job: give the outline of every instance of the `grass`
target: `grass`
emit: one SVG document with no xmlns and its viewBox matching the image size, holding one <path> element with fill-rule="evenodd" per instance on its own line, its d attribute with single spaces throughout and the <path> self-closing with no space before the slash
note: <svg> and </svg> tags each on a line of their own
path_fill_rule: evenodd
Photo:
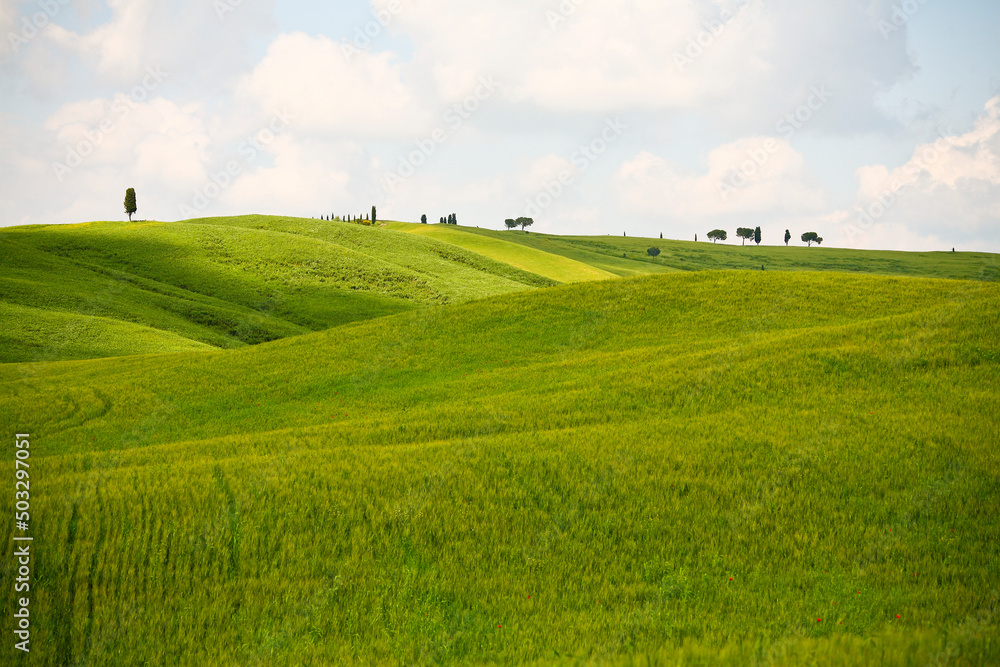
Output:
<svg viewBox="0 0 1000 667">
<path fill-rule="evenodd" d="M 546 251 L 521 243 L 515 243 L 493 235 L 468 233 L 466 229 L 449 225 L 428 225 L 408 223 L 390 223 L 391 228 L 447 242 L 538 275 L 541 275 L 561 283 L 569 283 L 612 278 L 616 275 L 586 263 Z"/>
<path fill-rule="evenodd" d="M 0 365 L 0 398 L 12 428 L 37 434 L 32 450 L 36 588 L 31 606 L 38 664 L 665 664 L 996 664 L 1000 657 L 997 628 L 1000 471 L 1000 286 L 983 282 L 761 271 L 680 273 L 577 284 L 420 309 L 252 347 L 59 363 Z M 3 587 L 0 614 L 12 616 L 13 588 Z"/>
<path fill-rule="evenodd" d="M 0 302 L 0 319 L 5 323 L 0 335 L 0 363 L 16 362 L 25 359 L 48 361 L 143 354 L 153 349 L 163 353 L 181 352 L 211 349 L 211 346 L 168 332 L 114 319 L 32 308 Z"/>
<path fill-rule="evenodd" d="M 103 318 L 159 330 L 165 336 L 137 338 L 126 348 L 97 344 L 88 350 L 84 344 L 66 358 L 120 353 L 173 351 L 176 337 L 225 349 L 288 337 L 437 304 L 452 303 L 551 285 L 555 282 L 450 245 L 389 230 L 313 220 L 252 216 L 171 223 L 95 223 L 0 229 L 0 304 L 57 313 L 61 316 L 35 319 L 29 330 L 17 328 L 7 334 L 6 360 L 34 361 L 31 338 L 64 338 L 71 334 L 65 319 L 72 314 Z"/>
<path fill-rule="evenodd" d="M 589 264 L 619 276 L 627 276 L 674 271 L 726 270 L 809 271 L 827 271 L 866 274 L 995 281 L 1000 280 L 1000 266 L 995 255 L 986 253 L 906 252 L 858 250 L 823 247 L 734 245 L 701 242 L 609 236 L 603 237 L 568 237 L 516 231 L 496 231 L 462 227 L 464 232 L 508 241 Z M 662 252 L 657 258 L 651 258 L 646 251 L 651 247 L 658 247 Z"/>
</svg>

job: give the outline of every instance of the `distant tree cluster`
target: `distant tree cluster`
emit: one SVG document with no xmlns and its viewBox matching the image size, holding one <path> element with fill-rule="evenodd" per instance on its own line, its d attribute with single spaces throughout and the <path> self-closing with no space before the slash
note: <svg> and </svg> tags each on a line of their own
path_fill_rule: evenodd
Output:
<svg viewBox="0 0 1000 667">
<path fill-rule="evenodd" d="M 506 229 L 514 229 L 521 226 L 522 232 L 534 224 L 534 219 L 527 217 L 520 217 L 516 219 L 506 219 L 505 222 Z"/>
<path fill-rule="evenodd" d="M 736 232 L 738 238 L 742 238 L 742 245 L 745 245 L 746 241 L 751 240 L 758 246 L 762 243 L 762 235 L 761 228 L 758 226 L 754 229 L 743 227 L 739 227 Z M 822 244 L 823 240 L 816 232 L 807 232 L 801 236 L 803 242 L 807 243 L 810 248 L 813 243 Z M 708 238 L 714 242 L 723 241 L 727 240 L 728 235 L 725 230 L 717 229 L 708 233 Z M 784 242 L 787 247 L 792 237 L 790 230 L 786 230 L 784 234 Z M 697 241 L 697 234 L 694 239 Z"/>
<path fill-rule="evenodd" d="M 344 222 L 366 226 L 373 226 L 377 225 L 377 211 L 376 206 L 372 205 L 370 214 L 366 213 L 360 214 L 356 216 L 350 214 L 341 216 L 334 214 L 320 216 L 320 220 Z"/>
<path fill-rule="evenodd" d="M 440 224 L 457 225 L 457 215 L 453 213 L 446 216 L 439 219 Z"/>
</svg>

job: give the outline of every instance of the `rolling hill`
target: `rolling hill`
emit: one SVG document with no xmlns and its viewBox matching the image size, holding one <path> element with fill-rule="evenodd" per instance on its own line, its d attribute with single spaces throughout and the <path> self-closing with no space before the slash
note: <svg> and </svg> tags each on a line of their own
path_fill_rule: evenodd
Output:
<svg viewBox="0 0 1000 667">
<path fill-rule="evenodd" d="M 390 228 L 444 241 L 516 267 L 564 283 L 569 283 L 614 278 L 616 275 L 585 262 L 580 261 L 524 243 L 513 242 L 498 235 L 470 233 L 471 229 L 447 225 L 428 225 L 408 223 L 389 223 Z"/>
<path fill-rule="evenodd" d="M 860 250 L 823 247 L 745 245 L 611 236 L 554 236 L 535 232 L 499 231 L 466 227 L 449 227 L 453 236 L 458 232 L 517 244 L 585 264 L 620 277 L 676 271 L 733 270 L 827 271 L 866 274 L 995 281 L 1000 280 L 1000 266 L 997 255 L 988 253 L 910 252 Z M 659 247 L 661 254 L 654 258 L 646 254 L 649 247 Z"/>
<path fill-rule="evenodd" d="M 16 320 L 0 334 L 0 361 L 52 361 L 199 349 L 202 345 L 225 349 L 285 338 L 416 309 L 568 283 L 650 274 L 723 269 L 810 270 L 991 280 L 1000 278 L 995 255 L 958 253 L 889 253 L 818 248 L 748 247 L 613 237 L 561 237 L 448 226 L 389 223 L 377 229 L 336 222 L 267 216 L 239 216 L 170 223 L 93 223 L 0 229 L 0 307 Z M 655 259 L 645 252 L 652 244 L 663 250 Z"/>
<path fill-rule="evenodd" d="M 0 336 L 6 361 L 53 360 L 133 352 L 166 352 L 203 345 L 221 348 L 239 347 L 420 308 L 553 285 L 553 281 L 447 244 L 381 229 L 303 219 L 245 216 L 235 218 L 195 220 L 179 223 L 95 223 L 0 229 L 0 303 L 7 309 L 26 308 L 50 314 L 5 330 Z M 74 330 L 102 331 L 89 348 L 88 337 L 76 337 L 73 346 L 51 346 L 40 356 L 33 340 L 71 338 Z M 134 335 L 137 326 L 148 334 Z"/>
<path fill-rule="evenodd" d="M 1000 285 L 984 282 L 760 270 L 681 272 L 502 293 L 444 307 L 420 308 L 248 347 L 43 364 L 0 364 L 0 400 L 13 430 L 32 433 L 32 500 L 40 509 L 32 525 L 38 556 L 32 612 L 40 664 L 921 664 L 954 655 L 971 664 L 994 664 L 998 656 L 997 604 L 1000 474 Z M 15 593 L 4 586 L 0 609 L 9 619 Z"/>
</svg>

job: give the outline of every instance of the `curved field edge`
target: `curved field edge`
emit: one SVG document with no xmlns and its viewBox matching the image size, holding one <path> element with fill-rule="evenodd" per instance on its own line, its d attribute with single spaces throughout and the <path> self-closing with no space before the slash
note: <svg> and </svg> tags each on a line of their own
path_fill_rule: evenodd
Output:
<svg viewBox="0 0 1000 667">
<path fill-rule="evenodd" d="M 447 242 L 536 274 L 564 283 L 609 279 L 617 276 L 611 273 L 561 255 L 543 251 L 536 248 L 492 236 L 467 233 L 464 228 L 445 225 L 429 225 L 406 223 L 389 223 L 390 228 Z"/>
<path fill-rule="evenodd" d="M 56 648 L 51 662 L 120 660 L 165 664 L 200 658 L 222 665 L 321 661 L 350 664 L 644 664 L 756 661 L 788 665 L 843 656 L 854 663 L 927 664 L 945 650 L 960 651 L 970 664 L 990 664 L 996 657 L 997 461 L 1000 288 L 981 283 L 808 274 L 705 273 L 583 284 L 419 311 L 241 350 L 1 368 L 3 400 L 13 420 L 37 433 L 38 500 L 48 509 L 36 526 L 46 545 L 44 585 L 37 591 L 39 641 Z"/>
</svg>

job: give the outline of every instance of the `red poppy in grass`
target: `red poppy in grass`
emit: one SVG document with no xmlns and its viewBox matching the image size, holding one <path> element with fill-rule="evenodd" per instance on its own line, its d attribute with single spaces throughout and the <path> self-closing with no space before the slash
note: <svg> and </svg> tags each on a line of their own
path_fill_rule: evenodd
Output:
<svg viewBox="0 0 1000 667">
<path fill-rule="evenodd" d="M 818 617 L 817 622 L 822 622 L 822 620 L 823 619 L 819 618 Z"/>
<path fill-rule="evenodd" d="M 501 624 L 498 624 L 498 629 L 503 627 L 502 626 Z"/>
<path fill-rule="evenodd" d="M 897 620 L 898 618 L 899 620 L 900 616 L 898 613 L 896 616 Z"/>
<path fill-rule="evenodd" d="M 729 581 L 733 581 L 734 580 L 731 576 L 729 579 Z"/>
</svg>

